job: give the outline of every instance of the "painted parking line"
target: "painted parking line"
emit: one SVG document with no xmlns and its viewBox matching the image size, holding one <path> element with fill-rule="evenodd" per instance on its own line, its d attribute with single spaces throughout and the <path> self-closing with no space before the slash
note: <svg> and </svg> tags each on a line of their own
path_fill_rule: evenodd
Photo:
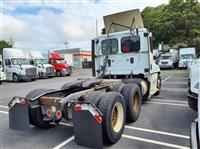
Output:
<svg viewBox="0 0 200 149">
<path fill-rule="evenodd" d="M 148 132 L 152 133 L 165 135 L 175 137 L 187 139 L 190 139 L 190 137 L 185 135 L 177 134 L 168 132 L 155 130 L 143 128 L 135 127 L 126 125 L 126 126 L 124 127 L 129 129 L 141 131 Z"/>
<path fill-rule="evenodd" d="M 147 103 L 153 104 L 166 105 L 175 106 L 179 106 L 188 107 L 188 104 L 184 104 L 174 103 L 162 102 L 150 101 Z"/>
<path fill-rule="evenodd" d="M 52 148 L 55 149 L 59 149 L 67 144 L 73 140 L 74 140 L 74 136 L 70 137 L 70 138 L 66 140 L 54 147 Z"/>
<path fill-rule="evenodd" d="M 168 80 L 168 79 L 172 77 L 171 75 L 169 76 L 160 82 L 162 82 L 163 83 Z"/>
<path fill-rule="evenodd" d="M 186 104 L 189 102 L 185 101 L 173 100 L 157 99 L 150 99 L 149 101 L 163 102 L 175 103 L 179 103 Z"/>
<path fill-rule="evenodd" d="M 4 111 L 0 111 L 0 113 L 4 114 L 8 114 L 9 112 Z"/>
<path fill-rule="evenodd" d="M 138 141 L 144 142 L 148 143 L 155 144 L 168 147 L 179 149 L 191 149 L 189 147 L 185 146 L 178 145 L 164 142 L 154 140 L 138 137 L 132 136 L 124 134 L 123 133 L 122 137 L 125 138 Z"/>
<path fill-rule="evenodd" d="M 3 108 L 8 109 L 8 106 L 6 106 L 0 105 L 0 108 Z"/>
</svg>

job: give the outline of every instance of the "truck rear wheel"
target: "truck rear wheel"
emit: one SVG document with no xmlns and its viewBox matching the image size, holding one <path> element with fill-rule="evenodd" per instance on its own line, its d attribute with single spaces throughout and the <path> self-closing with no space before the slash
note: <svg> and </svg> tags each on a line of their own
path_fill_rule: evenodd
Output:
<svg viewBox="0 0 200 149">
<path fill-rule="evenodd" d="M 86 97 L 86 101 L 93 103 L 95 106 L 98 106 L 99 102 L 101 98 L 102 94 L 106 93 L 105 92 L 99 91 L 95 91 L 91 93 Z"/>
<path fill-rule="evenodd" d="M 138 118 L 140 113 L 141 107 L 141 99 L 142 101 L 141 92 L 139 86 L 136 84 L 128 84 L 124 86 L 122 93 L 123 96 L 126 104 L 126 121 L 129 122 L 135 122 Z"/>
<path fill-rule="evenodd" d="M 154 96 L 158 96 L 160 94 L 161 88 L 161 78 L 159 74 L 157 81 L 157 86 L 158 90 L 154 95 Z"/>
<path fill-rule="evenodd" d="M 32 106 L 34 107 L 30 106 L 29 108 L 30 122 L 31 124 L 41 128 L 47 129 L 55 127 L 55 125 L 50 123 L 52 123 L 52 121 L 45 121 L 43 120 L 44 116 L 43 117 L 41 106 L 39 105 L 36 106 Z M 40 95 L 46 92 L 53 91 L 55 90 L 53 89 L 37 89 L 33 90 L 27 94 L 26 98 L 30 100 L 31 99 L 35 98 Z M 57 124 L 59 123 L 61 119 L 57 120 L 55 120 L 56 125 Z"/>
<path fill-rule="evenodd" d="M 98 106 L 98 108 L 102 113 L 103 114 L 102 129 L 103 138 L 104 142 L 109 143 L 115 143 L 120 139 L 124 129 L 125 125 L 125 103 L 123 97 L 120 93 L 113 92 L 109 92 L 102 96 Z"/>
<path fill-rule="evenodd" d="M 125 85 L 124 83 L 118 82 L 120 83 L 116 83 L 113 87 L 112 90 L 113 92 L 117 92 L 122 93 L 122 91 Z"/>
</svg>

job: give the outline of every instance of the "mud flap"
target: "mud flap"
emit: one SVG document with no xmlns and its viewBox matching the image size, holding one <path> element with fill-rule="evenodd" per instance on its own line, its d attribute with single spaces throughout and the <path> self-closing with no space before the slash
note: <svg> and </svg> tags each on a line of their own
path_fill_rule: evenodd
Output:
<svg viewBox="0 0 200 149">
<path fill-rule="evenodd" d="M 30 130 L 29 117 L 29 107 L 28 100 L 23 98 L 18 97 L 14 97 L 9 104 L 10 109 L 9 112 L 9 127 L 10 129 L 19 130 Z"/>
<path fill-rule="evenodd" d="M 85 147 L 102 149 L 103 147 L 102 128 L 101 121 L 98 121 L 101 120 L 101 116 L 100 119 L 96 118 L 93 110 L 92 112 L 90 108 L 88 110 L 83 108 L 73 108 L 72 114 L 73 118 L 73 122 L 75 138 L 75 141 L 77 144 Z"/>
</svg>

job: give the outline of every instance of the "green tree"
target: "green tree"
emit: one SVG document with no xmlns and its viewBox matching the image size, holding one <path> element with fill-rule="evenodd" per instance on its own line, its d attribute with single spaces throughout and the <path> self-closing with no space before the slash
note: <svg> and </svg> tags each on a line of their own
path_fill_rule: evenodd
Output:
<svg viewBox="0 0 200 149">
<path fill-rule="evenodd" d="M 174 45 L 178 45 L 195 46 L 199 52 L 200 54 L 200 3 L 196 0 L 169 0 L 169 4 L 165 5 L 161 5 L 157 7 L 147 7 L 143 10 L 142 14 L 144 22 L 145 27 L 149 29 L 153 34 L 155 38 L 155 45 L 158 45 L 162 40 L 165 44 Z"/>
<path fill-rule="evenodd" d="M 11 44 L 8 42 L 4 40 L 0 40 L 0 54 L 2 54 L 3 48 L 12 48 L 13 47 L 12 44 Z"/>
</svg>

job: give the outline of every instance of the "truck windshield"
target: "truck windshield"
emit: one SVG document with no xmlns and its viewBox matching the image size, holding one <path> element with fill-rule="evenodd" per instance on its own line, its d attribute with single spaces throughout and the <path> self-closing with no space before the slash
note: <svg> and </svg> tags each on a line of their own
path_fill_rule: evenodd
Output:
<svg viewBox="0 0 200 149">
<path fill-rule="evenodd" d="M 25 58 L 15 58 L 11 59 L 12 64 L 15 65 L 29 65 L 30 64 L 28 60 Z"/>
<path fill-rule="evenodd" d="M 64 60 L 55 60 L 57 64 L 65 64 L 67 62 Z"/>
<path fill-rule="evenodd" d="M 46 59 L 35 59 L 36 64 L 48 64 L 48 60 Z"/>
<path fill-rule="evenodd" d="M 103 40 L 101 43 L 102 49 L 102 54 L 117 54 L 118 52 L 118 40 L 116 39 L 105 39 L 107 40 Z"/>
<path fill-rule="evenodd" d="M 181 55 L 181 59 L 193 59 L 194 57 L 194 55 L 192 54 L 183 54 L 185 55 Z"/>
<path fill-rule="evenodd" d="M 171 59 L 171 56 L 161 56 L 160 59 L 162 60 L 166 60 Z"/>
</svg>

